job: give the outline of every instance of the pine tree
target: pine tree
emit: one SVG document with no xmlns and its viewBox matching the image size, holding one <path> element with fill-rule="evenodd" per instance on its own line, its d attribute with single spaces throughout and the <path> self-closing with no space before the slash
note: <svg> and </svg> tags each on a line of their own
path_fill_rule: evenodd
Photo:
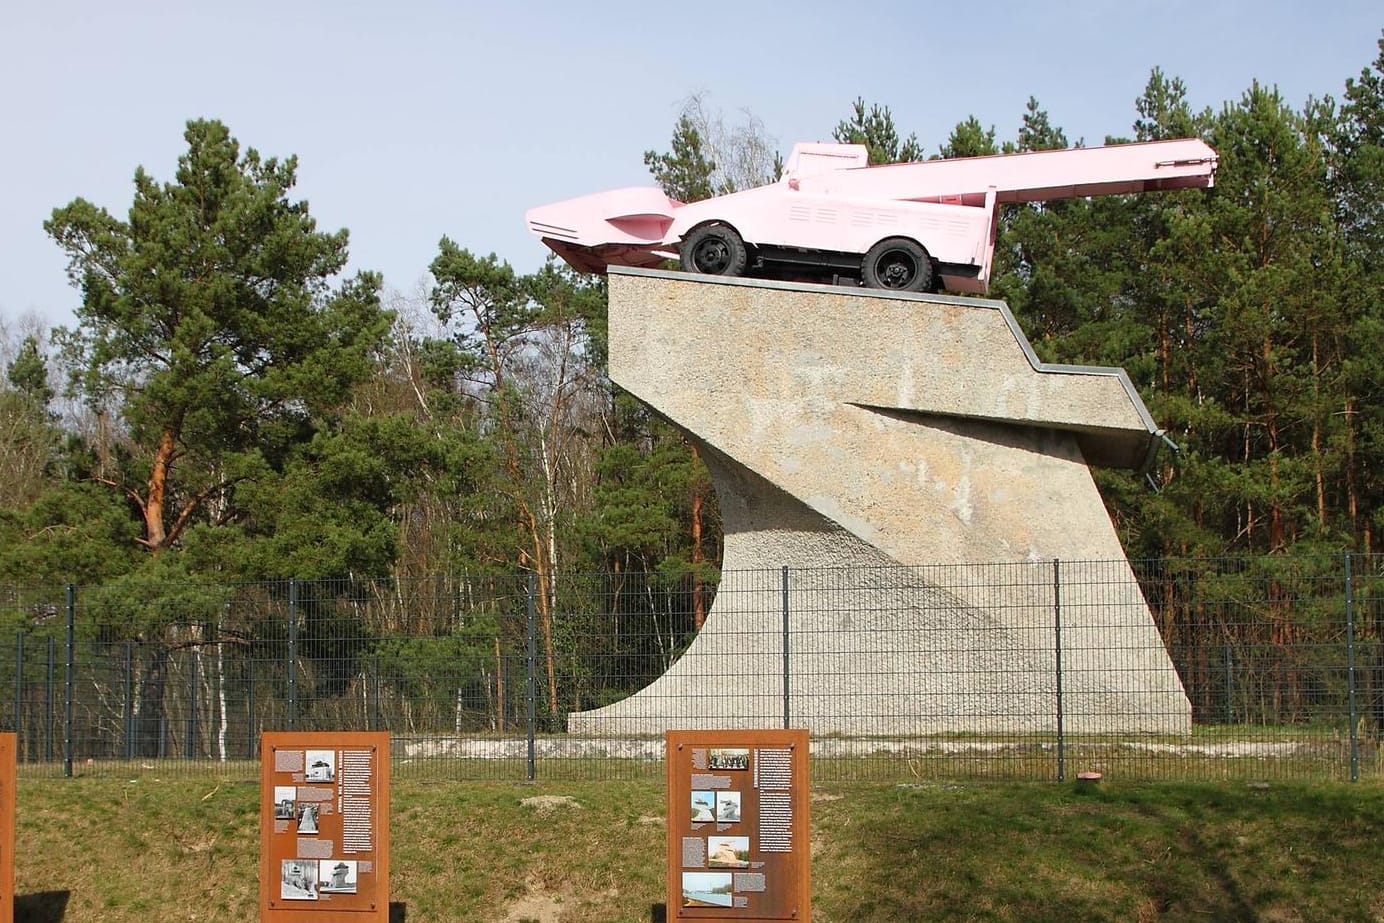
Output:
<svg viewBox="0 0 1384 923">
<path fill-rule="evenodd" d="M 879 164 L 920 161 L 924 159 L 922 147 L 913 133 L 901 141 L 891 112 L 888 106 L 873 104 L 867 109 L 863 98 L 859 97 L 852 104 L 851 118 L 839 122 L 833 132 L 835 140 L 842 143 L 864 144 L 868 150 L 870 164 Z"/>
<path fill-rule="evenodd" d="M 1351 524 L 1358 549 L 1368 554 L 1378 549 L 1377 535 L 1384 529 L 1384 479 L 1378 459 L 1384 458 L 1384 372 L 1378 358 L 1378 344 L 1384 340 L 1384 307 L 1378 294 L 1384 290 L 1384 36 L 1378 42 L 1379 54 L 1374 63 L 1346 82 L 1345 95 L 1331 141 L 1334 149 L 1332 178 L 1338 217 L 1344 235 L 1348 268 L 1344 289 L 1350 321 L 1345 362 L 1347 401 L 1338 411 L 1347 423 L 1340 449 L 1346 457 L 1345 513 Z"/>
<path fill-rule="evenodd" d="M 693 202 L 719 195 L 728 190 L 713 181 L 717 166 L 708 153 L 704 138 L 689 116 L 685 114 L 678 119 L 673 132 L 670 151 L 660 154 L 653 150 L 645 151 L 644 162 L 659 185 L 672 199 L 683 202 Z"/>
<path fill-rule="evenodd" d="M 256 504 L 256 498 L 322 469 L 322 453 L 333 449 L 342 409 L 356 386 L 370 375 L 390 320 L 378 302 L 379 276 L 363 272 L 332 289 L 330 282 L 347 264 L 347 233 L 320 233 L 305 204 L 287 198 L 296 181 L 297 159 L 264 159 L 253 148 L 245 151 L 219 121 L 192 121 L 173 181 L 160 184 L 140 167 L 128 216 L 124 221 L 80 198 L 54 211 L 45 228 L 69 256 L 69 277 L 83 292 L 75 329 L 58 337 L 78 374 L 75 385 L 88 403 L 122 428 L 117 452 L 95 452 L 75 476 L 103 486 L 137 512 L 136 543 L 147 555 L 110 594 L 107 637 L 123 632 L 142 646 L 136 722 L 141 756 L 156 753 L 163 714 L 162 688 L 171 649 L 205 641 L 205 632 L 184 622 L 202 604 L 181 597 L 176 582 L 192 574 L 194 565 L 243 567 L 255 508 L 266 518 L 283 509 L 274 499 Z M 313 557 L 331 556 L 333 573 L 381 569 L 393 560 L 382 516 L 363 517 L 332 508 L 306 548 Z M 381 498 L 354 493 L 352 484 L 344 491 L 379 513 Z M 339 669 L 350 669 L 348 657 L 332 656 Z"/>
<path fill-rule="evenodd" d="M 950 158 L 983 156 L 997 154 L 999 150 L 996 144 L 995 127 L 984 128 L 975 116 L 969 116 L 966 120 L 955 125 L 947 141 L 940 149 L 940 157 L 945 159 Z"/>
<path fill-rule="evenodd" d="M 139 463 L 96 475 L 137 506 L 143 526 L 140 544 L 154 554 L 176 547 L 183 532 L 239 484 L 283 463 L 369 374 L 390 321 L 378 301 L 379 277 L 363 272 L 332 292 L 327 283 L 346 266 L 347 234 L 318 232 L 306 204 L 286 198 L 296 182 L 297 159 L 264 159 L 253 149 L 244 152 L 221 122 L 193 121 L 184 135 L 188 145 L 172 183 L 159 184 L 140 167 L 128 219 L 121 220 L 80 198 L 55 211 L 44 227 L 68 254 L 70 278 L 82 291 L 77 328 L 61 337 L 80 371 L 79 390 L 92 405 L 111 408 L 124 422 Z"/>
</svg>

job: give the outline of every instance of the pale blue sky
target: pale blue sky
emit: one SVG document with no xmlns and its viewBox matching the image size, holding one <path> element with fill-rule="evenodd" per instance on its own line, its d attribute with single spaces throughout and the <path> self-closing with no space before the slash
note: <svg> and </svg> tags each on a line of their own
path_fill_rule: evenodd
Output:
<svg viewBox="0 0 1384 923">
<path fill-rule="evenodd" d="M 797 140 L 827 139 L 856 96 L 890 106 L 902 133 L 914 132 L 930 154 L 968 114 L 1012 139 L 1031 95 L 1073 142 L 1130 134 L 1136 99 L 1155 65 L 1184 80 L 1196 108 L 1237 100 L 1254 79 L 1276 85 L 1295 109 L 1310 96 L 1341 96 L 1345 80 L 1375 61 L 1384 14 L 1377 0 L 1108 0 L 829 3 L 691 2 L 470 2 L 466 0 L 240 0 L 236 3 L 67 0 L 18 0 L 0 23 L 0 177 L 0 323 L 13 327 L 27 315 L 68 324 L 79 294 L 66 281 L 63 256 L 40 227 L 53 208 L 81 195 L 125 217 L 137 164 L 161 180 L 170 179 L 189 117 L 219 118 L 247 147 L 300 158 L 299 189 L 323 229 L 350 228 L 352 267 L 382 271 L 387 286 L 409 294 L 418 286 L 443 234 L 478 252 L 496 252 L 522 272 L 537 269 L 547 251 L 522 225 L 526 207 L 603 189 L 650 182 L 641 154 L 666 147 L 681 100 L 698 91 L 733 122 L 748 109 L 784 152 Z"/>
</svg>

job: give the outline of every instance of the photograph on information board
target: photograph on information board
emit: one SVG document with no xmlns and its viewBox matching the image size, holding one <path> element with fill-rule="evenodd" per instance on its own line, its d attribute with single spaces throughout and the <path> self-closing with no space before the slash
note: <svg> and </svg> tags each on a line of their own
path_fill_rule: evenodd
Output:
<svg viewBox="0 0 1384 923">
<path fill-rule="evenodd" d="M 695 823 L 700 822 L 711 822 L 716 819 L 715 814 L 716 802 L 715 793 L 711 791 L 698 791 L 691 791 L 691 821 Z"/>
<path fill-rule="evenodd" d="M 747 770 L 749 766 L 749 750 L 745 748 L 720 748 L 710 750 L 708 766 L 710 770 Z"/>
<path fill-rule="evenodd" d="M 334 781 L 335 775 L 335 762 L 336 754 L 334 750 L 306 750 L 306 770 L 305 777 L 307 781 L 324 782 Z"/>
<path fill-rule="evenodd" d="M 318 862 L 313 860 L 285 859 L 282 863 L 280 898 L 287 900 L 317 900 L 317 884 Z"/>
<path fill-rule="evenodd" d="M 749 868 L 749 836 L 719 836 L 707 838 L 708 867 L 715 868 Z"/>
<path fill-rule="evenodd" d="M 299 806 L 298 829 L 299 834 L 315 834 L 319 833 L 318 820 L 320 805 L 307 803 Z"/>
<path fill-rule="evenodd" d="M 732 891 L 732 872 L 682 872 L 682 887 L 683 907 L 731 907 L 733 902 Z"/>
<path fill-rule="evenodd" d="M 275 819 L 284 820 L 292 820 L 295 816 L 296 786 L 279 786 L 275 785 L 274 790 Z"/>
<path fill-rule="evenodd" d="M 357 861 L 333 860 L 328 859 L 320 861 L 319 884 L 319 890 L 323 893 L 357 893 Z"/>
<path fill-rule="evenodd" d="M 716 791 L 716 819 L 721 822 L 738 822 L 741 818 L 741 791 Z"/>
</svg>

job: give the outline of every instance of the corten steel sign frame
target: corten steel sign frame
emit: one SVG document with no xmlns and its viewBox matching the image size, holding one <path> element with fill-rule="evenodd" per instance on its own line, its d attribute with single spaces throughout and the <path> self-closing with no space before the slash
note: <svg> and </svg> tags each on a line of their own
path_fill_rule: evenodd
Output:
<svg viewBox="0 0 1384 923">
<path fill-rule="evenodd" d="M 15 891 L 14 876 L 16 788 L 16 747 L 17 735 L 12 732 L 0 733 L 0 923 L 12 923 L 14 916 Z"/>
<path fill-rule="evenodd" d="M 261 818 L 260 923 L 389 923 L 389 736 L 387 732 L 274 732 L 261 734 Z"/>
<path fill-rule="evenodd" d="M 668 804 L 667 817 L 667 920 L 706 921 L 782 920 L 811 921 L 810 892 L 809 738 L 807 730 L 675 730 L 665 732 Z"/>
</svg>

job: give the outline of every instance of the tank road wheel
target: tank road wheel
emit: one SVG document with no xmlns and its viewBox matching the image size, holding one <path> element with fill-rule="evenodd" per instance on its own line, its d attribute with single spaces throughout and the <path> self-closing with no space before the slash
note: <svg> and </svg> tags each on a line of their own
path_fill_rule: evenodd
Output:
<svg viewBox="0 0 1384 923">
<path fill-rule="evenodd" d="M 695 229 L 682 240 L 679 250 L 681 265 L 684 271 L 713 275 L 730 276 L 740 276 L 744 274 L 748 261 L 746 244 L 733 228 L 723 224 L 708 224 Z"/>
<path fill-rule="evenodd" d="M 921 245 L 907 238 L 888 238 L 874 245 L 866 254 L 862 262 L 862 273 L 865 286 L 896 291 L 917 292 L 931 291 L 934 282 L 931 258 Z"/>
</svg>

